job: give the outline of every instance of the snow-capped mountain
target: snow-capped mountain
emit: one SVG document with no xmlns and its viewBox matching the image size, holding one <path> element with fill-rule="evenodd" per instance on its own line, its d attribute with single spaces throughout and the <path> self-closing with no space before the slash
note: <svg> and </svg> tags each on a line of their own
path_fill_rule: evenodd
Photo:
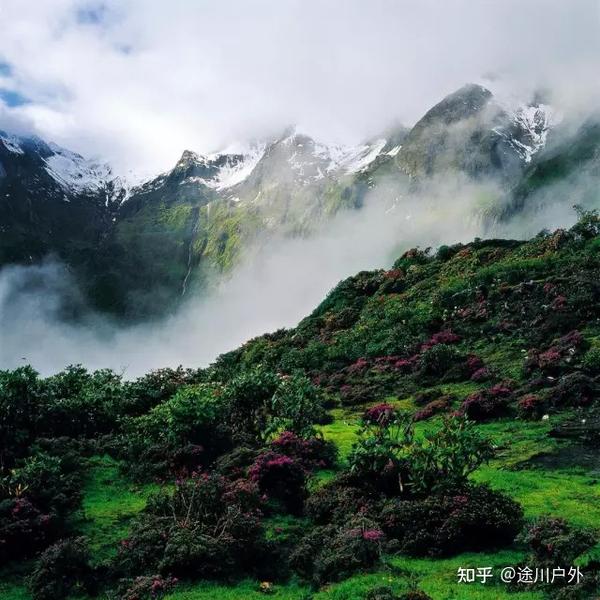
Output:
<svg viewBox="0 0 600 600">
<path fill-rule="evenodd" d="M 8 153 L 18 157 L 23 157 L 28 154 L 32 162 L 43 168 L 62 189 L 65 193 L 82 194 L 96 194 L 110 190 L 118 193 L 125 188 L 124 179 L 114 174 L 111 167 L 106 163 L 86 159 L 82 156 L 52 142 L 48 143 L 35 136 L 29 137 L 18 136 L 0 131 L 0 143 Z"/>
<path fill-rule="evenodd" d="M 133 187 L 106 165 L 37 138 L 0 134 L 0 264 L 36 261 L 52 251 L 81 272 L 93 300 L 103 308 L 120 312 L 134 308 L 138 314 L 150 314 L 202 282 L 207 269 L 228 270 L 243 256 L 250 243 L 277 235 L 307 235 L 340 210 L 351 210 L 366 204 L 374 187 L 385 193 L 391 184 L 409 191 L 433 178 L 444 179 L 455 174 L 475 180 L 490 179 L 509 197 L 519 197 L 518 202 L 502 202 L 512 210 L 521 210 L 529 190 L 552 177 L 556 161 L 574 170 L 582 159 L 594 162 L 600 151 L 597 120 L 575 134 L 573 141 L 549 144 L 559 121 L 552 108 L 539 102 L 507 105 L 481 85 L 466 85 L 433 106 L 411 129 L 395 126 L 365 142 L 351 146 L 326 143 L 293 126 L 277 137 L 232 146 L 221 152 L 202 154 L 186 149 L 171 170 Z M 150 297 L 152 306 L 143 303 Z"/>
</svg>

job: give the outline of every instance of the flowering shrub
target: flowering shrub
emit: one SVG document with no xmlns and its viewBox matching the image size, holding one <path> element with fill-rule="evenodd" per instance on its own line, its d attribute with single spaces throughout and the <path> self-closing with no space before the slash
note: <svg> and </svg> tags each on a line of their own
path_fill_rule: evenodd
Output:
<svg viewBox="0 0 600 600">
<path fill-rule="evenodd" d="M 301 462 L 289 456 L 269 451 L 259 455 L 249 470 L 249 476 L 252 481 L 258 484 L 260 490 L 270 498 L 280 501 L 286 510 L 294 514 L 301 512 L 306 494 L 306 474 Z"/>
<path fill-rule="evenodd" d="M 292 432 L 284 431 L 270 444 L 274 452 L 293 458 L 299 461 L 306 470 L 310 470 L 316 468 L 327 468 L 332 466 L 335 462 L 337 450 L 335 444 L 320 437 L 302 438 Z"/>
<path fill-rule="evenodd" d="M 55 539 L 59 530 L 57 516 L 53 513 L 44 513 L 24 497 L 0 499 L 0 565 L 4 564 L 9 560 L 28 558 L 41 549 L 45 547 Z"/>
<path fill-rule="evenodd" d="M 369 366 L 369 361 L 365 358 L 360 358 L 352 364 L 347 368 L 347 373 L 352 375 L 358 373 L 362 373 L 367 370 Z"/>
<path fill-rule="evenodd" d="M 522 535 L 520 540 L 529 545 L 532 552 L 531 563 L 542 568 L 567 565 L 572 565 L 574 560 L 581 554 L 593 546 L 596 542 L 594 534 L 589 531 L 576 528 L 568 524 L 563 518 L 543 517 L 532 524 Z"/>
<path fill-rule="evenodd" d="M 345 406 L 353 406 L 366 403 L 375 400 L 380 394 L 380 389 L 377 385 L 362 381 L 358 383 L 342 385 L 339 390 L 341 403 Z"/>
<path fill-rule="evenodd" d="M 173 589 L 177 583 L 177 578 L 169 577 L 164 577 L 160 575 L 153 575 L 151 576 L 140 576 L 131 581 L 127 581 L 127 588 L 123 591 L 122 600 L 154 600 L 162 597 Z"/>
<path fill-rule="evenodd" d="M 389 425 L 398 417 L 395 409 L 391 404 L 385 403 L 381 403 L 369 408 L 363 413 L 362 420 L 364 424 L 368 425 L 385 427 Z"/>
<path fill-rule="evenodd" d="M 448 345 L 458 343 L 462 338 L 458 335 L 448 330 L 444 330 L 446 331 L 441 331 L 431 336 L 429 340 L 422 344 L 421 349 L 423 351 L 427 350 L 438 344 L 443 344 Z"/>
<path fill-rule="evenodd" d="M 378 561 L 382 551 L 385 535 L 373 521 L 355 518 L 341 528 L 333 525 L 316 527 L 298 543 L 291 556 L 291 564 L 298 574 L 307 579 L 311 580 L 318 585 L 343 579 L 358 570 L 371 567 Z"/>
<path fill-rule="evenodd" d="M 598 396 L 599 392 L 598 385 L 589 377 L 579 372 L 574 372 L 560 378 L 557 385 L 549 392 L 548 397 L 550 404 L 555 407 L 583 406 L 587 406 L 593 402 Z"/>
<path fill-rule="evenodd" d="M 573 358 L 585 348 L 586 344 L 584 337 L 579 331 L 573 330 L 567 334 L 553 341 L 552 345 L 544 351 L 531 350 L 525 363 L 525 370 L 528 372 L 538 369 L 546 374 L 555 375 L 559 374 L 568 364 L 572 362 Z"/>
<path fill-rule="evenodd" d="M 405 500 L 395 499 L 387 501 L 384 505 L 381 514 L 382 528 L 388 537 L 395 539 L 401 552 L 417 556 L 448 556 L 467 551 L 478 551 L 511 543 L 521 528 L 523 521 L 523 512 L 520 506 L 507 496 L 483 486 L 466 487 L 462 492 L 449 495 L 429 496 L 421 500 Z"/>
<path fill-rule="evenodd" d="M 492 375 L 491 371 L 486 367 L 482 367 L 474 371 L 470 377 L 471 381 L 478 382 L 482 382 L 487 381 L 491 379 Z"/>
<path fill-rule="evenodd" d="M 484 363 L 482 359 L 475 355 L 469 355 L 467 358 L 467 367 L 470 373 L 474 373 L 484 367 Z"/>
<path fill-rule="evenodd" d="M 85 538 L 73 538 L 59 541 L 45 550 L 40 557 L 35 566 L 29 579 L 29 584 L 34 600 L 57 600 L 86 592 L 91 583 L 92 570 L 89 564 L 89 553 Z"/>
<path fill-rule="evenodd" d="M 518 399 L 517 407 L 518 415 L 524 419 L 540 419 L 545 412 L 546 406 L 545 400 L 536 394 L 527 394 Z"/>
<path fill-rule="evenodd" d="M 447 411 L 450 406 L 450 401 L 449 403 L 448 397 L 442 397 L 427 404 L 420 410 L 415 413 L 413 417 L 414 421 L 419 421 L 426 420 L 437 414 Z"/>
<path fill-rule="evenodd" d="M 469 395 L 462 403 L 460 410 L 467 418 L 479 422 L 503 416 L 508 412 L 509 402 L 512 391 L 506 384 L 498 384 L 489 389 L 477 391 Z"/>
<path fill-rule="evenodd" d="M 193 572 L 200 577 L 222 577 L 235 573 L 245 572 L 260 560 L 263 531 L 261 521 L 263 502 L 256 484 L 247 480 L 231 481 L 219 475 L 199 475 L 176 483 L 175 489 L 171 492 L 164 490 L 150 496 L 145 510 L 133 528 L 129 537 L 122 541 L 114 567 L 125 575 L 138 575 L 142 573 L 158 573 L 179 576 L 186 576 Z"/>
</svg>

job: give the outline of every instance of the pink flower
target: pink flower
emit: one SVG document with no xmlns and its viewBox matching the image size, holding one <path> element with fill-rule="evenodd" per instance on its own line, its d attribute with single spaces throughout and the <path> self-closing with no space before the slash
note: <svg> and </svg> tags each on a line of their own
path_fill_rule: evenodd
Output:
<svg viewBox="0 0 600 600">
<path fill-rule="evenodd" d="M 381 530 L 377 529 L 367 529 L 362 532 L 362 536 L 364 540 L 378 542 L 384 538 L 384 534 Z"/>
</svg>

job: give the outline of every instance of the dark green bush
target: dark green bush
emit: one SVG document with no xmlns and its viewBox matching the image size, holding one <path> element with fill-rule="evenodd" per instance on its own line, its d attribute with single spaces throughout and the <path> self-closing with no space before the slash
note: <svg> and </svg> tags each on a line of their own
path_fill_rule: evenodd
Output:
<svg viewBox="0 0 600 600">
<path fill-rule="evenodd" d="M 0 500 L 0 565 L 6 564 L 10 560 L 18 560 L 31 557 L 56 539 L 60 531 L 60 521 L 56 514 L 43 512 L 25 497 L 11 497 Z"/>
<path fill-rule="evenodd" d="M 269 498 L 279 501 L 283 506 L 285 510 L 293 514 L 301 513 L 306 493 L 306 471 L 298 460 L 289 456 L 269 451 L 259 455 L 248 471 L 250 479 L 257 484 L 261 492 L 266 493 Z"/>
<path fill-rule="evenodd" d="M 593 532 L 572 526 L 563 519 L 551 517 L 542 517 L 530 525 L 520 537 L 521 541 L 527 544 L 531 550 L 530 564 L 541 568 L 550 567 L 568 567 L 572 565 L 577 557 L 594 545 L 597 540 Z"/>
<path fill-rule="evenodd" d="M 339 528 L 333 525 L 316 527 L 300 540 L 292 553 L 290 560 L 292 568 L 302 577 L 318 585 L 322 585 L 327 582 L 338 581 L 348 577 L 357 571 L 374 566 L 379 560 L 384 542 L 384 535 L 375 522 L 362 518 L 354 518 Z"/>
<path fill-rule="evenodd" d="M 391 499 L 384 504 L 381 515 L 382 528 L 388 537 L 397 541 L 399 552 L 417 556 L 449 556 L 468 551 L 478 551 L 503 546 L 511 543 L 523 525 L 523 512 L 520 506 L 504 494 L 493 491 L 485 486 L 471 486 L 451 495 L 435 495 L 416 500 Z"/>
<path fill-rule="evenodd" d="M 92 586 L 93 571 L 89 565 L 89 552 L 85 538 L 80 537 L 60 541 L 46 549 L 40 557 L 35 566 L 29 579 L 29 584 L 33 600 L 60 600 L 69 596 L 87 592 Z"/>
<path fill-rule="evenodd" d="M 257 486 L 246 480 L 231 481 L 219 475 L 201 475 L 178 482 L 173 492 L 163 491 L 150 497 L 145 510 L 127 539 L 123 540 L 115 566 L 123 574 L 129 576 L 150 575 L 156 573 L 186 577 L 192 576 L 209 578 L 222 577 L 247 572 L 260 563 L 263 532 L 261 521 L 261 510 L 262 502 Z"/>
</svg>

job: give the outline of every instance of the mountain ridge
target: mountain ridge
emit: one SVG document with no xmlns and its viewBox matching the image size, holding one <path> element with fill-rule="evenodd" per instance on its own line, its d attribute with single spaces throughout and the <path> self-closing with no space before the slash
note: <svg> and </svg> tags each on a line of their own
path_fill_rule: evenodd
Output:
<svg viewBox="0 0 600 600">
<path fill-rule="evenodd" d="M 265 244 L 271 235 L 308 235 L 341 210 L 361 209 L 374 189 L 384 194 L 390 183 L 404 194 L 433 178 L 460 175 L 474 181 L 494 181 L 502 191 L 490 213 L 497 220 L 528 208 L 527 181 L 534 181 L 544 156 L 548 135 L 556 129 L 549 106 L 535 102 L 507 109 L 483 86 L 469 84 L 447 96 L 432 108 L 410 129 L 397 126 L 362 144 L 350 147 L 324 144 L 293 126 L 272 139 L 255 141 L 243 147 L 204 155 L 186 149 L 172 169 L 137 185 L 130 185 L 108 167 L 45 141 L 1 134 L 0 141 L 0 226 L 7 235 L 0 242 L 0 264 L 36 262 L 51 252 L 80 272 L 86 294 L 100 310 L 121 314 L 144 316 L 161 313 L 192 287 L 204 287 L 213 274 L 226 272 L 236 265 L 249 247 L 259 240 Z M 600 145 L 600 138 L 591 137 L 588 154 Z M 558 152 L 568 158 L 569 145 Z M 153 301 L 142 300 L 148 291 Z"/>
</svg>

